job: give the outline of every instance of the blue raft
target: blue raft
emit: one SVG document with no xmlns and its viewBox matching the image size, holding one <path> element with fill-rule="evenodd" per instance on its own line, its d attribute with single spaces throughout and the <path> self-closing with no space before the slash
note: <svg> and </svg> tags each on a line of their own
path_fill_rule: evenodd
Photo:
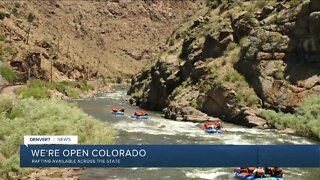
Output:
<svg viewBox="0 0 320 180">
<path fill-rule="evenodd" d="M 285 179 L 278 177 L 280 178 L 274 177 L 270 177 L 258 178 L 254 178 L 254 176 L 252 175 L 243 176 L 243 174 L 239 172 L 236 172 L 235 175 L 236 179 L 241 180 L 283 180 Z"/>
<path fill-rule="evenodd" d="M 139 116 L 133 115 L 132 114 L 131 118 L 136 119 L 148 119 L 150 118 L 146 115 Z"/>
<path fill-rule="evenodd" d="M 205 129 L 205 132 L 208 133 L 215 133 L 220 134 L 224 133 L 224 130 L 220 130 L 222 129 L 218 130 L 213 128 L 209 129 Z"/>
<path fill-rule="evenodd" d="M 116 116 L 124 115 L 124 112 L 120 111 L 116 111 L 118 112 L 112 112 L 113 115 L 118 115 Z"/>
</svg>

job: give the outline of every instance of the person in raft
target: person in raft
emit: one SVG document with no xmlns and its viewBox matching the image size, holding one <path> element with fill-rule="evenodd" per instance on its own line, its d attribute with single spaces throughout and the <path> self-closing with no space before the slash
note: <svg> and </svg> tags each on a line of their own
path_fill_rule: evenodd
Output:
<svg viewBox="0 0 320 180">
<path fill-rule="evenodd" d="M 148 116 L 148 113 L 144 111 L 137 111 L 133 114 L 136 116 Z"/>
<path fill-rule="evenodd" d="M 283 172 L 282 168 L 274 167 L 272 168 L 271 169 L 271 174 L 270 172 L 271 177 L 282 178 L 283 176 Z"/>
<path fill-rule="evenodd" d="M 256 168 L 253 172 L 254 178 L 264 178 L 265 176 L 265 172 L 263 168 Z"/>
<path fill-rule="evenodd" d="M 204 125 L 205 129 L 212 129 L 213 128 L 213 124 L 208 120 L 207 120 Z"/>
<path fill-rule="evenodd" d="M 218 130 L 222 129 L 223 127 L 220 121 L 215 121 L 214 124 L 214 128 Z"/>
</svg>

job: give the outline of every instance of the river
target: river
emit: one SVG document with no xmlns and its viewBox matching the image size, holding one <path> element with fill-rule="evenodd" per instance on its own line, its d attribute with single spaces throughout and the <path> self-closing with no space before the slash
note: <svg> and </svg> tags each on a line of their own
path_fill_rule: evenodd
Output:
<svg viewBox="0 0 320 180">
<path fill-rule="evenodd" d="M 73 100 L 81 108 L 87 113 L 103 121 L 111 123 L 119 132 L 116 143 L 119 144 L 311 144 L 320 143 L 306 138 L 289 135 L 280 134 L 276 134 L 269 130 L 261 130 L 252 128 L 248 128 L 228 123 L 223 123 L 228 132 L 224 134 L 207 134 L 197 127 L 195 123 L 187 122 L 181 122 L 169 120 L 162 118 L 160 113 L 156 112 L 150 112 L 151 120 L 134 120 L 129 118 L 129 115 L 140 108 L 131 105 L 126 102 L 126 89 L 123 87 L 117 87 L 115 92 L 102 94 L 87 99 Z M 110 179 L 134 179 L 138 180 L 161 179 L 213 179 L 222 180 L 229 179 L 234 180 L 233 168 L 96 168 L 91 169 L 87 169 L 81 179 L 99 179 L 103 180 Z M 285 179 L 300 180 L 320 180 L 320 169 L 300 168 L 285 168 Z M 113 116 L 109 110 L 114 106 L 123 106 L 126 110 L 126 116 Z"/>
</svg>

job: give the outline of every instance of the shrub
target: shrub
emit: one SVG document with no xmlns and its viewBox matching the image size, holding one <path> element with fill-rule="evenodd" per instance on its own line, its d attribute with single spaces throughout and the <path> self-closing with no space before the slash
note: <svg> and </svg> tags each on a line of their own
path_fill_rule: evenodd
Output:
<svg viewBox="0 0 320 180">
<path fill-rule="evenodd" d="M 240 55 L 240 49 L 239 48 L 235 50 L 230 53 L 228 57 L 232 65 L 233 64 L 234 64 L 239 61 L 241 53 Z"/>
<path fill-rule="evenodd" d="M 78 83 L 78 86 L 81 90 L 86 91 L 92 90 L 95 88 L 93 87 L 86 82 L 88 81 L 82 81 Z"/>
<path fill-rule="evenodd" d="M 19 94 L 21 98 L 25 98 L 34 97 L 35 99 L 48 98 L 50 95 L 49 90 L 56 90 L 66 95 L 71 98 L 79 98 L 79 95 L 77 90 L 86 91 L 93 90 L 94 88 L 85 81 L 77 82 L 64 81 L 60 82 L 49 82 L 37 79 L 33 79 L 35 80 L 30 81 L 29 85 L 26 87 L 19 90 L 18 94 Z"/>
<path fill-rule="evenodd" d="M 255 11 L 255 7 L 253 6 L 249 6 L 246 13 L 243 15 L 243 19 L 250 22 L 251 20 L 254 16 Z"/>
<path fill-rule="evenodd" d="M 5 41 L 6 37 L 4 34 L 0 34 L 0 41 Z"/>
<path fill-rule="evenodd" d="M 226 73 L 224 77 L 224 80 L 230 82 L 234 83 L 240 81 L 244 82 L 245 81 L 244 77 L 235 70 L 231 68 L 228 68 Z"/>
<path fill-rule="evenodd" d="M 20 17 L 20 13 L 19 13 L 17 8 L 15 7 L 14 7 L 11 12 L 15 17 L 19 18 Z"/>
<path fill-rule="evenodd" d="M 67 96 L 74 99 L 77 98 L 79 98 L 79 95 L 77 91 L 75 90 L 77 89 L 72 88 L 68 88 L 66 91 Z"/>
<path fill-rule="evenodd" d="M 227 51 L 230 51 L 238 47 L 238 44 L 234 42 L 230 42 L 227 47 Z"/>
<path fill-rule="evenodd" d="M 320 95 L 313 95 L 315 96 L 311 96 L 304 101 L 300 106 L 296 108 L 296 113 L 294 114 L 287 114 L 280 112 L 278 113 L 274 111 L 270 110 L 265 110 L 260 113 L 260 115 L 266 119 L 267 119 L 268 123 L 274 126 L 279 129 L 291 128 L 297 131 L 297 133 L 306 136 L 314 137 L 315 138 L 320 139 Z"/>
<path fill-rule="evenodd" d="M 16 48 L 11 46 L 8 46 L 3 49 L 3 50 L 7 52 L 11 55 L 13 55 L 17 53 L 17 52 Z"/>
<path fill-rule="evenodd" d="M 3 20 L 6 16 L 6 14 L 4 12 L 0 11 L 0 20 Z"/>
<path fill-rule="evenodd" d="M 245 102 L 248 107 L 250 107 L 256 104 L 258 99 L 257 100 L 257 96 L 254 94 L 252 94 L 248 93 L 245 99 Z"/>
<path fill-rule="evenodd" d="M 1 96 L 0 99 L 0 113 L 5 113 L 10 112 L 13 106 L 13 102 L 11 98 L 5 96 Z"/>
<path fill-rule="evenodd" d="M 168 42 L 169 46 L 173 46 L 175 42 L 174 39 L 175 38 L 170 38 L 169 40 L 169 44 Z"/>
<path fill-rule="evenodd" d="M 28 22 L 31 23 L 32 23 L 35 17 L 32 13 L 29 13 L 27 17 Z"/>
<path fill-rule="evenodd" d="M 291 7 L 295 7 L 299 5 L 301 2 L 300 0 L 290 0 L 290 5 Z"/>
<path fill-rule="evenodd" d="M 41 99 L 42 100 L 28 99 L 10 101 L 13 105 L 9 111 L 5 113 L 0 109 L 0 151 L 8 158 L 0 163 L 0 179 L 13 179 L 7 176 L 10 175 L 20 175 L 24 170 L 19 167 L 19 145 L 23 143 L 23 138 L 25 134 L 40 135 L 78 135 L 78 140 L 80 144 L 113 144 L 116 133 L 114 129 L 107 123 L 98 121 L 92 117 L 87 115 L 81 110 L 75 106 L 62 101 Z M 4 103 L 9 102 L 4 97 L 0 97 L 0 107 L 3 107 Z"/>
<path fill-rule="evenodd" d="M 122 78 L 121 77 L 117 77 L 116 82 L 117 84 L 121 84 L 122 82 Z"/>
<path fill-rule="evenodd" d="M 240 40 L 240 43 L 239 41 L 240 47 L 244 48 L 242 47 L 246 47 L 250 45 L 250 40 L 246 35 L 244 38 L 243 36 Z"/>
<path fill-rule="evenodd" d="M 15 2 L 14 5 L 16 8 L 20 8 L 21 6 L 22 5 L 18 2 Z"/>
<path fill-rule="evenodd" d="M 195 108 L 198 108 L 198 104 L 196 99 L 193 99 L 191 102 L 191 106 Z"/>
<path fill-rule="evenodd" d="M 11 83 L 12 83 L 17 79 L 16 76 L 15 72 L 10 68 L 5 66 L 0 66 L 0 75 Z"/>
<path fill-rule="evenodd" d="M 47 88 L 45 87 L 40 87 L 42 86 L 37 87 L 27 86 L 28 87 L 23 87 L 18 90 L 18 94 L 20 98 L 24 99 L 34 97 L 32 98 L 38 99 L 49 98 L 49 94 L 50 95 Z"/>
</svg>

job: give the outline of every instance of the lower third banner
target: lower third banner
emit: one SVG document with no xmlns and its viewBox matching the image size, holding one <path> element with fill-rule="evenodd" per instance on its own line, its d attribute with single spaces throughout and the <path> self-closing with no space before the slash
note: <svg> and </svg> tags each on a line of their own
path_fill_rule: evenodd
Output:
<svg viewBox="0 0 320 180">
<path fill-rule="evenodd" d="M 23 167 L 238 167 L 242 166 L 269 167 L 273 166 L 282 167 L 320 167 L 320 145 L 28 145 L 20 145 L 20 166 Z"/>
</svg>

